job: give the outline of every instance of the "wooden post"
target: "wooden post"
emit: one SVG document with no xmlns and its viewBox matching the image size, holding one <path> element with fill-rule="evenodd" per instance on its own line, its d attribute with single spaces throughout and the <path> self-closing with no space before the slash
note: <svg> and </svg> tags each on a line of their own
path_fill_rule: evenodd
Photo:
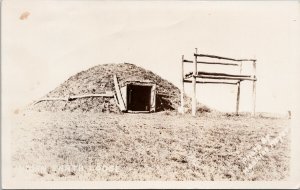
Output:
<svg viewBox="0 0 300 190">
<path fill-rule="evenodd" d="M 239 108 L 240 94 L 240 80 L 237 84 L 237 93 L 236 108 L 236 115 L 240 114 L 239 113 Z"/>
<path fill-rule="evenodd" d="M 121 107 L 119 107 L 121 111 L 126 111 L 125 103 L 124 103 L 121 93 L 120 89 L 116 75 L 113 76 L 114 80 L 114 85 L 116 93 L 117 101 L 118 99 L 118 105 Z"/>
<path fill-rule="evenodd" d="M 237 86 L 237 93 L 236 108 L 236 115 L 240 114 L 239 113 L 239 109 L 240 95 L 240 89 L 241 81 L 238 81 Z M 242 70 L 242 62 L 241 60 L 239 67 L 239 73 L 241 76 Z"/>
<path fill-rule="evenodd" d="M 240 70 L 239 71 L 240 76 L 242 73 L 242 68 L 243 62 L 241 60 L 239 67 Z"/>
<path fill-rule="evenodd" d="M 196 97 L 196 83 L 197 67 L 197 56 L 196 54 L 195 57 L 194 68 L 192 82 L 193 86 L 193 90 L 192 103 L 192 115 L 195 116 L 196 116 L 196 106 L 197 102 Z M 197 55 L 197 47 L 196 49 L 196 53 Z"/>
<path fill-rule="evenodd" d="M 252 97 L 253 100 L 252 115 L 255 116 L 256 102 L 256 80 L 253 81 Z M 256 60 L 254 60 L 253 63 L 253 77 L 257 78 L 256 77 Z"/>
<path fill-rule="evenodd" d="M 185 111 L 184 108 L 184 55 L 182 55 L 182 63 L 181 68 L 182 66 L 181 71 L 182 71 L 181 84 L 182 82 L 181 91 L 181 110 L 180 110 L 183 115 Z"/>
</svg>

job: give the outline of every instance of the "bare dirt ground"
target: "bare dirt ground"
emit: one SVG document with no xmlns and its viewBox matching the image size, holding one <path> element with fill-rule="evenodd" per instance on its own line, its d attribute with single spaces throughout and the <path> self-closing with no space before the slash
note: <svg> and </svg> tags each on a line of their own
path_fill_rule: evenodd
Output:
<svg viewBox="0 0 300 190">
<path fill-rule="evenodd" d="M 289 120 L 284 118 L 272 117 L 265 115 L 259 115 L 254 118 L 246 115 L 242 116 L 233 116 L 229 114 L 218 114 L 206 113 L 196 117 L 178 115 L 174 112 L 165 112 L 150 114 L 118 114 L 62 112 L 20 112 L 14 116 L 12 128 L 12 151 L 13 177 L 37 180 L 210 180 L 283 180 L 288 176 L 289 170 L 290 149 L 289 132 L 282 136 L 282 132 L 289 124 Z M 269 139 L 278 140 L 270 143 Z"/>
</svg>

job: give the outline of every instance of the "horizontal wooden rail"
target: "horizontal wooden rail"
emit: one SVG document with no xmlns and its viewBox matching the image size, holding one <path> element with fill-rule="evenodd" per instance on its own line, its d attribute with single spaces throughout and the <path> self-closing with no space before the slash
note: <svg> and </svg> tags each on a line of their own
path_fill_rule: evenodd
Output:
<svg viewBox="0 0 300 190">
<path fill-rule="evenodd" d="M 237 85 L 238 82 L 222 82 L 208 81 L 196 81 L 196 83 L 207 84 L 226 84 Z M 184 82 L 188 83 L 192 83 L 192 81 L 190 80 L 184 80 Z"/>
<path fill-rule="evenodd" d="M 198 72 L 196 76 L 196 77 L 198 76 L 205 75 L 209 76 L 228 77 L 237 77 L 250 78 L 253 76 L 249 75 L 238 75 L 223 73 L 206 72 Z M 187 74 L 184 76 L 187 78 L 189 78 L 193 76 L 193 73 L 191 72 Z"/>
<path fill-rule="evenodd" d="M 208 75 L 219 76 L 223 76 L 238 77 L 251 77 L 251 75 L 238 75 L 223 73 L 209 72 L 198 72 L 198 75 Z"/>
<path fill-rule="evenodd" d="M 69 100 L 81 98 L 96 97 L 113 97 L 114 95 L 114 93 L 112 92 L 106 92 L 108 93 L 98 94 L 88 94 L 82 95 L 72 96 L 71 95 L 69 99 L 71 99 Z"/>
<path fill-rule="evenodd" d="M 186 79 L 192 77 L 193 75 L 192 71 L 191 73 L 189 73 L 184 75 Z"/>
<path fill-rule="evenodd" d="M 201 54 L 196 54 L 195 52 L 194 56 L 201 57 L 206 57 L 220 59 L 228 60 L 233 61 L 257 61 L 254 59 L 236 59 L 225 57 L 217 56 L 213 55 Z"/>
<path fill-rule="evenodd" d="M 183 60 L 183 62 L 192 63 L 193 63 L 193 61 L 187 60 Z"/>
<path fill-rule="evenodd" d="M 70 98 L 65 98 L 61 97 L 60 99 L 60 97 L 56 98 L 48 97 L 50 98 L 45 98 L 38 100 L 35 102 L 33 103 L 36 104 L 43 101 L 68 101 L 69 99 Z"/>
<path fill-rule="evenodd" d="M 197 75 L 196 78 L 200 78 L 211 79 L 215 79 L 230 80 L 238 80 L 242 81 L 245 80 L 254 81 L 258 80 L 256 78 L 240 77 L 233 77 L 219 76 L 203 75 Z"/>
<path fill-rule="evenodd" d="M 70 101 L 81 98 L 98 97 L 113 97 L 114 95 L 114 93 L 112 92 L 105 92 L 107 93 L 99 94 L 92 94 L 78 95 L 66 97 L 50 97 L 41 99 L 36 101 L 34 104 L 36 104 L 43 101 Z"/>
<path fill-rule="evenodd" d="M 212 64 L 225 65 L 238 66 L 241 64 L 233 63 L 229 63 L 215 62 L 209 62 L 201 61 L 197 61 L 197 63 L 204 64 Z"/>
</svg>

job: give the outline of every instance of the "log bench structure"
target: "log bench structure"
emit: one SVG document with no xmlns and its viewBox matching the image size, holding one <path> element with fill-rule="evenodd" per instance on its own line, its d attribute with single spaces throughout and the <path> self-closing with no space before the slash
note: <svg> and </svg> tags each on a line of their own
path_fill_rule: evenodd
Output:
<svg viewBox="0 0 300 190">
<path fill-rule="evenodd" d="M 236 112 L 237 116 L 239 112 L 240 90 L 240 86 L 242 81 L 251 81 L 253 86 L 252 91 L 252 114 L 255 115 L 256 90 L 256 80 L 257 82 L 256 73 L 256 59 L 235 59 L 226 57 L 216 56 L 217 55 L 198 54 L 196 47 L 196 51 L 194 54 L 194 61 L 185 59 L 183 54 L 181 62 L 182 66 L 181 73 L 182 71 L 181 90 L 181 107 L 180 109 L 183 114 L 184 112 L 184 89 L 185 83 L 192 83 L 193 88 L 192 101 L 192 115 L 195 116 L 196 114 L 196 106 L 197 102 L 196 97 L 196 88 L 197 84 L 222 84 L 237 85 Z M 210 72 L 198 71 L 198 64 L 220 65 L 227 66 L 235 66 L 239 67 L 239 74 L 232 74 L 224 73 Z M 253 65 L 252 74 L 250 75 L 241 74 L 242 72 L 242 67 L 244 63 L 249 63 Z M 193 72 L 184 73 L 184 63 L 190 63 L 194 64 Z M 211 60 L 218 60 L 216 61 L 207 61 L 207 59 Z M 205 61 L 201 60 L 202 58 L 206 59 Z"/>
</svg>

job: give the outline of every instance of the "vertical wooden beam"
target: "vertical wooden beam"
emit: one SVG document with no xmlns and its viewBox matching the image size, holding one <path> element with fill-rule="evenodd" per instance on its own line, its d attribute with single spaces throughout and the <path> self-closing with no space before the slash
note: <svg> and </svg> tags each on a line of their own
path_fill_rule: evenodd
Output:
<svg viewBox="0 0 300 190">
<path fill-rule="evenodd" d="M 120 89 L 116 75 L 113 76 L 114 80 L 114 85 L 116 93 L 116 97 L 118 102 L 117 105 L 119 105 L 120 110 L 122 111 L 126 111 L 125 103 L 124 103 L 121 93 Z"/>
<path fill-rule="evenodd" d="M 180 110 L 183 115 L 185 111 L 184 108 L 184 55 L 182 55 L 181 71 L 182 72 L 181 81 L 182 85 L 181 86 L 181 110 Z"/>
<path fill-rule="evenodd" d="M 253 101 L 252 106 L 253 106 L 252 109 L 252 115 L 255 116 L 256 102 L 256 82 L 254 79 L 253 83 L 252 96 Z M 253 76 L 256 77 L 256 62 L 254 59 L 253 64 Z"/>
<path fill-rule="evenodd" d="M 237 84 L 237 93 L 236 108 L 236 115 L 240 114 L 239 113 L 239 108 L 240 94 L 240 80 Z"/>
<path fill-rule="evenodd" d="M 241 81 L 238 81 L 237 86 L 237 93 L 236 108 L 236 115 L 240 114 L 239 113 L 239 109 L 240 95 L 240 89 Z M 241 60 L 239 67 L 239 74 L 243 73 L 242 72 L 242 66 L 243 62 Z"/>
<path fill-rule="evenodd" d="M 193 87 L 192 105 L 192 115 L 195 116 L 196 116 L 196 108 L 197 110 L 196 106 L 197 102 L 196 97 L 196 83 L 197 67 L 197 57 L 195 54 L 194 68 L 192 81 Z M 196 49 L 196 55 L 197 53 L 197 47 Z"/>
<path fill-rule="evenodd" d="M 239 71 L 240 74 L 242 74 L 242 70 L 243 62 L 241 60 L 239 67 L 240 70 Z"/>
</svg>

